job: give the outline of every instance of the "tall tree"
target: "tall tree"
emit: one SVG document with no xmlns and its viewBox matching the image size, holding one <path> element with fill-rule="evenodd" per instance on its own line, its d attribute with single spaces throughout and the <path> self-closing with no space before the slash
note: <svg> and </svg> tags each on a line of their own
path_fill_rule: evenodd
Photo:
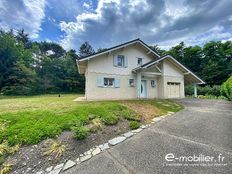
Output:
<svg viewBox="0 0 232 174">
<path fill-rule="evenodd" d="M 51 42 L 48 42 L 44 41 L 46 42 L 41 42 L 40 45 L 40 49 L 43 55 L 47 56 L 51 58 L 64 58 L 66 53 L 65 51 L 59 44 Z"/>
<path fill-rule="evenodd" d="M 88 42 L 85 42 L 80 46 L 79 51 L 79 57 L 84 57 L 95 53 L 95 52 L 93 48 Z"/>
<path fill-rule="evenodd" d="M 184 42 L 182 42 L 176 46 L 171 48 L 167 53 L 171 55 L 177 59 L 178 61 L 183 62 L 184 58 L 185 50 L 185 46 Z"/>
<path fill-rule="evenodd" d="M 161 56 L 165 55 L 167 52 L 167 51 L 162 49 L 157 45 L 153 45 L 155 46 L 150 46 L 150 48 Z"/>
<path fill-rule="evenodd" d="M 25 48 L 30 48 L 31 44 L 31 42 L 29 38 L 29 35 L 26 33 L 25 33 L 24 29 L 20 29 L 22 30 L 18 30 L 16 36 L 15 36 L 18 42 L 22 42 Z"/>
</svg>

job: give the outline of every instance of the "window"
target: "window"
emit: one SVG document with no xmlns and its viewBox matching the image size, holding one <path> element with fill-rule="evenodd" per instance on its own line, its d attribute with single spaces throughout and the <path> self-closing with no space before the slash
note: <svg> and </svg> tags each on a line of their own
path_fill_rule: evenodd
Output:
<svg viewBox="0 0 232 174">
<path fill-rule="evenodd" d="M 137 64 L 140 65 L 142 65 L 142 58 L 138 58 L 137 60 Z"/>
<path fill-rule="evenodd" d="M 129 86 L 135 86 L 135 84 L 134 79 L 129 79 Z"/>
<path fill-rule="evenodd" d="M 128 65 L 128 60 L 126 56 L 122 55 L 116 55 L 116 57 L 115 55 L 113 59 L 114 61 L 114 66 L 117 67 L 121 67 L 126 68 Z"/>
<path fill-rule="evenodd" d="M 151 87 L 155 87 L 156 85 L 155 80 L 151 80 Z"/>
<path fill-rule="evenodd" d="M 167 85 L 180 85 L 180 83 L 178 82 L 167 82 Z"/>
<path fill-rule="evenodd" d="M 114 83 L 115 79 L 113 78 L 104 78 L 104 86 L 107 87 L 114 87 Z"/>
<path fill-rule="evenodd" d="M 117 58 L 117 66 L 122 67 L 126 66 L 125 65 L 125 56 L 123 55 L 118 55 Z"/>
</svg>

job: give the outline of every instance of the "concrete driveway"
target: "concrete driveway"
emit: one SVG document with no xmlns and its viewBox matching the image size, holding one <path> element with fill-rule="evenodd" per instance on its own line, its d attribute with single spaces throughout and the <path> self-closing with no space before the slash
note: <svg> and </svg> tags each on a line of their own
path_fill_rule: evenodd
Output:
<svg viewBox="0 0 232 174">
<path fill-rule="evenodd" d="M 232 173 L 232 103 L 227 101 L 215 100 L 182 99 L 177 101 L 186 106 L 184 110 L 162 120 L 137 135 L 114 147 L 69 170 L 64 173 L 67 174 L 111 174 L 132 173 L 139 174 L 168 173 L 166 174 L 175 173 L 179 174 L 184 173 L 205 173 L 203 174 L 210 173 Z M 191 162 L 194 156 L 196 161 L 198 156 L 200 161 L 195 162 Z M 168 162 L 165 158 L 166 156 L 169 161 Z"/>
</svg>

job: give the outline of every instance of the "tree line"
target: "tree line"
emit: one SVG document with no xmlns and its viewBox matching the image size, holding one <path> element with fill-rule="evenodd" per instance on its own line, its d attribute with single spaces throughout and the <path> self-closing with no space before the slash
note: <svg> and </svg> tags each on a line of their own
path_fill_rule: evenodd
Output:
<svg viewBox="0 0 232 174">
<path fill-rule="evenodd" d="M 232 42 L 230 41 L 223 42 L 219 41 L 212 41 L 207 43 L 203 47 L 197 46 L 187 46 L 182 42 L 166 51 L 161 49 L 156 45 L 150 47 L 154 50 L 157 51 L 160 55 L 164 55 L 169 54 L 171 55 L 180 62 L 191 70 L 197 75 L 203 79 L 208 85 L 220 85 L 228 79 L 232 74 Z"/>
<path fill-rule="evenodd" d="M 72 49 L 68 51 L 64 50 L 59 44 L 51 42 L 34 42 L 30 40 L 28 35 L 23 29 L 16 32 L 0 30 L 0 90 L 1 94 L 10 95 L 26 95 L 50 93 L 69 93 L 73 92 L 80 93 L 84 92 L 85 81 L 84 76 L 79 74 L 76 65 L 76 59 L 95 53 L 94 49 L 92 47 L 88 42 L 84 42 L 79 48 L 78 53 Z M 150 47 L 161 55 L 169 54 L 188 67 L 210 85 L 221 84 L 232 74 L 232 41 L 222 42 L 218 41 L 206 43 L 203 47 L 197 46 L 191 46 L 187 47 L 183 42 L 172 48 L 167 51 L 161 49 L 156 45 Z M 106 48 L 99 48 L 96 52 L 104 50 Z"/>
</svg>

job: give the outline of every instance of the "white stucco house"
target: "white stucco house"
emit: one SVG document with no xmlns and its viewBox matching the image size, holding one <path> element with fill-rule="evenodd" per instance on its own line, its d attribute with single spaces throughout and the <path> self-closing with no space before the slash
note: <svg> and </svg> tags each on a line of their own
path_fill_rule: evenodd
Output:
<svg viewBox="0 0 232 174">
<path fill-rule="evenodd" d="M 195 96 L 196 94 L 196 84 L 203 84 L 205 82 L 171 56 L 167 55 L 162 57 L 152 50 L 149 46 L 139 39 L 137 39 L 127 42 L 89 56 L 78 59 L 77 62 L 78 69 L 80 74 L 84 74 L 86 78 L 85 91 L 85 99 L 90 100 L 99 100 L 122 99 L 138 99 L 142 98 L 146 99 L 159 98 L 184 98 L 185 96 L 184 86 L 187 84 L 195 84 Z"/>
</svg>

